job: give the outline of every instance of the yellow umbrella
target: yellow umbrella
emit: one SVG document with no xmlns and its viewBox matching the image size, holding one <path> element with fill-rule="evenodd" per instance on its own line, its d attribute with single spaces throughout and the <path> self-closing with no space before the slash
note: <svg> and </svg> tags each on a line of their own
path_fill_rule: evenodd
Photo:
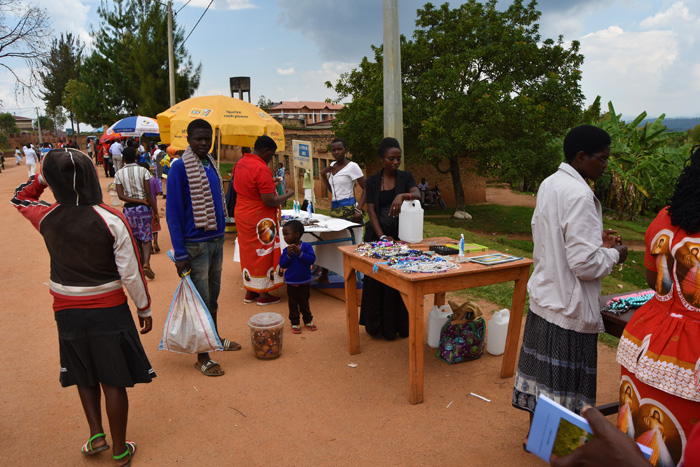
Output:
<svg viewBox="0 0 700 467">
<path fill-rule="evenodd" d="M 187 149 L 187 127 L 192 120 L 200 118 L 208 121 L 219 136 L 218 140 L 220 144 L 253 147 L 257 137 L 265 134 L 271 137 L 277 144 L 280 150 L 284 150 L 285 144 L 283 126 L 265 112 L 253 104 L 231 97 L 221 95 L 194 97 L 180 102 L 167 110 L 157 115 L 157 120 L 160 130 L 161 141 L 179 150 Z"/>
</svg>

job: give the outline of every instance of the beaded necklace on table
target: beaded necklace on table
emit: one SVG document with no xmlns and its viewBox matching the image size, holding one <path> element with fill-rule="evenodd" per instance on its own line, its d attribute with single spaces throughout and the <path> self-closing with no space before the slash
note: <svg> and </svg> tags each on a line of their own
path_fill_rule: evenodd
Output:
<svg viewBox="0 0 700 467">
<path fill-rule="evenodd" d="M 650 300 L 654 296 L 655 292 L 650 290 L 613 298 L 607 302 L 604 310 L 614 314 L 619 315 L 632 309 L 636 309 L 640 307 Z"/>
<path fill-rule="evenodd" d="M 356 250 L 362 256 L 366 256 L 377 259 L 383 259 L 388 261 L 376 263 L 373 267 L 373 272 L 376 273 L 380 264 L 385 264 L 389 265 L 391 269 L 398 270 L 405 273 L 441 273 L 462 267 L 438 255 L 432 256 L 420 250 L 410 249 L 406 243 L 402 242 L 396 242 L 378 241 L 380 242 L 362 243 Z"/>
</svg>

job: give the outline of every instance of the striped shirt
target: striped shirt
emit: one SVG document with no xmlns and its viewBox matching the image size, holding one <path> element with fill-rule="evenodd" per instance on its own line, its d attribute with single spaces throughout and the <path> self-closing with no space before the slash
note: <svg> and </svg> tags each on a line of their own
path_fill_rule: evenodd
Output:
<svg viewBox="0 0 700 467">
<path fill-rule="evenodd" d="M 115 185 L 122 185 L 125 196 L 138 199 L 146 199 L 145 183 L 151 178 L 150 172 L 144 168 L 134 163 L 126 165 L 115 174 Z"/>
</svg>

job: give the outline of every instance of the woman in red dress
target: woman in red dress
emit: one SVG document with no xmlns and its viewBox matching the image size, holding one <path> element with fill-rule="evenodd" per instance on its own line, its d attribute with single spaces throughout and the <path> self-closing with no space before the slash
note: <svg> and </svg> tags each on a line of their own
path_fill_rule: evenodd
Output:
<svg viewBox="0 0 700 467">
<path fill-rule="evenodd" d="M 670 205 L 661 211 L 646 232 L 645 266 L 647 270 L 647 282 L 656 292 L 653 298 L 636 312 L 626 327 L 618 347 L 617 360 L 622 366 L 621 401 L 632 414 L 618 419 L 618 426 L 629 434 L 636 433 L 636 441 L 653 449 L 651 464 L 662 466 L 679 464 L 692 427 L 700 421 L 700 286 L 698 282 L 698 253 L 700 246 L 700 146 L 696 146 L 687 165 L 678 180 Z M 630 418 L 634 426 L 629 428 Z"/>
<path fill-rule="evenodd" d="M 256 141 L 253 154 L 244 154 L 234 167 L 233 180 L 236 197 L 234 215 L 238 237 L 243 284 L 246 290 L 245 303 L 257 302 L 258 305 L 266 305 L 279 302 L 281 298 L 270 295 L 269 292 L 283 285 L 285 280 L 279 270 L 280 246 L 279 236 L 280 214 L 280 206 L 295 193 L 287 188 L 285 195 L 277 195 L 271 170 L 268 165 L 274 155 L 277 148 L 276 143 L 269 136 L 261 136 Z"/>
</svg>

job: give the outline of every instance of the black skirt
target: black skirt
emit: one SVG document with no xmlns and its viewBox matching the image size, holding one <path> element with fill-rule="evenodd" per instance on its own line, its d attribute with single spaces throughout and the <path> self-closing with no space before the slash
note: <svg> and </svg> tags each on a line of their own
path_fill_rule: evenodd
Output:
<svg viewBox="0 0 700 467">
<path fill-rule="evenodd" d="M 368 275 L 364 275 L 363 286 L 359 324 L 364 325 L 367 333 L 374 337 L 382 337 L 388 340 L 396 339 L 397 332 L 400 337 L 408 337 L 409 329 L 409 321 L 407 309 L 401 296 L 400 292 L 372 278 Z"/>
<path fill-rule="evenodd" d="M 75 385 L 83 387 L 91 387 L 100 383 L 115 387 L 132 387 L 137 383 L 148 383 L 156 376 L 145 353 L 127 303 L 109 308 L 81 309 L 71 309 L 61 310 L 55 313 L 59 338 L 60 363 L 61 367 L 59 379 L 63 387 Z"/>
<path fill-rule="evenodd" d="M 538 397 L 542 394 L 579 415 L 585 405 L 595 406 L 597 384 L 597 334 L 587 334 L 561 328 L 530 311 L 527 316 L 513 392 L 512 405 L 516 408 L 533 413 Z"/>
</svg>

